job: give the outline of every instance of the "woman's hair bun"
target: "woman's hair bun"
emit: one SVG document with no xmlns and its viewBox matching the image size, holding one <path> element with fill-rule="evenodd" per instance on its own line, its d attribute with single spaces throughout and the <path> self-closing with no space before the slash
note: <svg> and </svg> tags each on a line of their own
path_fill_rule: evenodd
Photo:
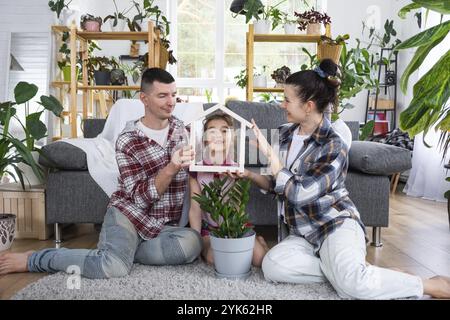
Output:
<svg viewBox="0 0 450 320">
<path fill-rule="evenodd" d="M 338 66 L 330 59 L 325 59 L 321 61 L 319 67 L 328 75 L 334 77 L 337 75 Z"/>
</svg>

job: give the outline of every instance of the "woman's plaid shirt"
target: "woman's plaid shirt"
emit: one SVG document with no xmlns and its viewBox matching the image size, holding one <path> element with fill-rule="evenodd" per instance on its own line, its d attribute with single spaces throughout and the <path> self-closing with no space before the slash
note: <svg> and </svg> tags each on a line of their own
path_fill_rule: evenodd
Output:
<svg viewBox="0 0 450 320">
<path fill-rule="evenodd" d="M 166 224 L 177 225 L 181 217 L 183 201 L 187 186 L 187 172 L 183 169 L 175 176 L 164 194 L 159 196 L 155 184 L 155 178 L 159 171 L 169 164 L 174 148 L 186 142 L 182 140 L 187 137 L 184 125 L 179 119 L 172 116 L 169 120 L 169 130 L 166 145 L 162 147 L 136 127 L 136 121 L 129 121 L 124 130 L 119 136 L 116 143 L 116 158 L 119 170 L 118 190 L 112 194 L 108 207 L 116 207 L 131 221 L 142 238 L 147 240 L 157 236 Z"/>
<path fill-rule="evenodd" d="M 350 199 L 344 183 L 348 167 L 348 147 L 332 128 L 329 120 L 325 117 L 320 125 L 304 143 L 303 147 L 290 167 L 281 169 L 273 183 L 273 190 L 284 204 L 277 207 L 284 208 L 284 212 L 279 212 L 279 217 L 285 221 L 293 233 L 302 236 L 313 245 L 317 254 L 324 239 L 343 223 L 345 219 L 350 218 L 356 219 L 364 230 L 364 226 L 360 219 L 359 214 L 354 204 Z M 285 162 L 294 131 L 298 128 L 298 124 L 287 124 L 280 127 L 280 150 L 281 160 Z"/>
</svg>

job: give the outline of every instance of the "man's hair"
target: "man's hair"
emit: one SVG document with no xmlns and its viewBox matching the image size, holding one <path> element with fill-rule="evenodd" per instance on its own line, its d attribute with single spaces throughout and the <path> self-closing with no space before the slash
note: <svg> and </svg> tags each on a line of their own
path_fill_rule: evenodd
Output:
<svg viewBox="0 0 450 320">
<path fill-rule="evenodd" d="M 175 80 L 172 75 L 168 72 L 162 69 L 158 68 L 149 68 L 143 72 L 141 82 L 141 92 L 147 92 L 147 91 L 153 84 L 156 81 L 163 83 L 168 84 L 175 82 Z"/>
</svg>

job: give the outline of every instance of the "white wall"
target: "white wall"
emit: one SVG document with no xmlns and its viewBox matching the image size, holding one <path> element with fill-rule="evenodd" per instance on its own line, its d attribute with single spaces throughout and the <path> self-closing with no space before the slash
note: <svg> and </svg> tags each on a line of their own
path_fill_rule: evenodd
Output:
<svg viewBox="0 0 450 320">
<path fill-rule="evenodd" d="M 398 31 L 397 38 L 405 40 L 419 31 L 416 21 L 410 13 L 405 20 L 400 19 L 397 14 L 400 8 L 409 3 L 409 0 L 328 0 L 327 11 L 332 20 L 332 34 L 335 36 L 348 33 L 350 35 L 349 46 L 356 45 L 356 38 L 363 40 L 362 29 L 362 20 L 367 23 L 374 22 L 378 25 L 378 32 L 384 35 L 384 23 L 387 19 L 394 20 L 394 28 Z M 363 91 L 349 102 L 357 107 L 351 110 L 347 110 L 342 113 L 342 119 L 348 120 L 364 121 L 367 95 L 367 91 Z M 398 59 L 398 82 L 400 77 L 413 55 L 414 51 L 410 50 L 400 52 Z M 398 88 L 397 95 L 397 105 L 399 112 L 407 105 L 411 98 L 411 94 L 405 96 Z M 409 81 L 413 81 L 416 77 L 414 74 Z M 365 34 L 368 34 L 366 30 Z"/>
</svg>

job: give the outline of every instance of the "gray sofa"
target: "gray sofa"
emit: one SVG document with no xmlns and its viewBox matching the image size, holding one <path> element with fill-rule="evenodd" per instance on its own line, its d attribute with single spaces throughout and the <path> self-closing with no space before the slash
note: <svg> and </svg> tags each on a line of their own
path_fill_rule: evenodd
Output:
<svg viewBox="0 0 450 320">
<path fill-rule="evenodd" d="M 40 164 L 50 169 L 46 186 L 46 215 L 48 224 L 55 224 L 55 239 L 58 244 L 61 240 L 60 229 L 60 224 L 75 223 L 85 223 L 102 224 L 108 201 L 108 197 L 92 178 L 87 170 L 86 155 L 83 151 L 69 144 L 62 142 L 54 142 L 42 148 L 47 158 L 40 157 Z M 389 221 L 389 202 L 390 186 L 389 175 L 411 169 L 411 158 L 409 150 L 373 142 L 358 141 L 359 122 L 346 122 L 352 131 L 353 141 L 349 156 L 349 169 L 346 181 L 346 186 L 349 191 L 351 198 L 357 207 L 366 226 L 374 228 L 372 244 L 376 246 L 381 246 L 381 227 L 388 227 Z M 254 119 L 261 129 L 275 129 L 285 121 L 284 113 L 276 104 L 230 101 L 226 106 L 247 120 Z M 271 196 L 262 194 L 257 188 L 252 186 L 248 210 L 255 225 L 277 225 L 276 202 Z M 105 123 L 105 119 L 92 119 L 84 121 L 84 138 L 93 138 L 101 132 Z M 246 165 L 250 166 L 250 170 L 259 170 L 264 161 L 260 159 L 259 163 L 250 163 L 247 155 Z M 212 105 L 204 105 L 205 110 Z M 246 148 L 248 152 L 249 147 L 247 142 Z"/>
</svg>

